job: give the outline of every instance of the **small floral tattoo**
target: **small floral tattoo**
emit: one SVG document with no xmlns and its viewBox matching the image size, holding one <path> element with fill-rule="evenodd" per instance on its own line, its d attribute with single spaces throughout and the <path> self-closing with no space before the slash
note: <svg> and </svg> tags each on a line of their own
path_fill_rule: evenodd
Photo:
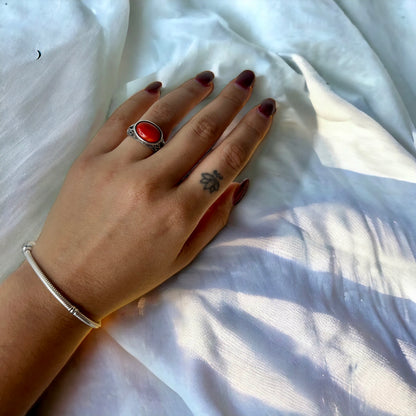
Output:
<svg viewBox="0 0 416 416">
<path fill-rule="evenodd" d="M 205 190 L 209 190 L 210 194 L 216 191 L 218 191 L 220 184 L 219 180 L 223 180 L 223 176 L 216 170 L 214 170 L 212 174 L 210 173 L 203 173 L 201 174 L 202 178 L 199 182 L 204 185 L 203 189 Z"/>
</svg>

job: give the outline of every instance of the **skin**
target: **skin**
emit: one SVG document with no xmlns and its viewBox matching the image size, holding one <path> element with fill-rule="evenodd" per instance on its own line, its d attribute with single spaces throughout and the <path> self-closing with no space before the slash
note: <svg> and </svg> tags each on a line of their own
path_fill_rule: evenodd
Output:
<svg viewBox="0 0 416 416">
<path fill-rule="evenodd" d="M 90 318 L 99 321 L 121 307 L 147 293 L 189 264 L 226 224 L 233 205 L 233 196 L 239 191 L 239 184 L 234 181 L 270 128 L 273 116 L 264 115 L 257 106 L 249 111 L 229 135 L 195 167 L 197 163 L 217 141 L 220 136 L 249 99 L 253 86 L 244 88 L 232 80 L 215 99 L 198 113 L 157 153 L 124 134 L 128 126 L 139 119 L 151 120 L 159 125 L 168 139 L 172 130 L 190 110 L 212 92 L 213 82 L 204 85 L 195 79 L 191 79 L 161 99 L 158 92 L 140 91 L 124 103 L 110 118 L 71 167 L 61 191 L 48 217 L 32 253 L 37 263 L 58 289 Z M 45 288 L 25 261 L 0 287 L 0 413 L 10 415 L 25 413 L 56 376 L 91 329 L 66 311 Z M 218 189 L 207 187 L 201 179 L 217 176 Z"/>
</svg>

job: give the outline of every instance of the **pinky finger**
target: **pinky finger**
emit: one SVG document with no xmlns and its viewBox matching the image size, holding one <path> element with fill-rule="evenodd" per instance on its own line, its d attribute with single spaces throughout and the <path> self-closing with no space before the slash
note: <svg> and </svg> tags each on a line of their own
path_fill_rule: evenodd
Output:
<svg viewBox="0 0 416 416">
<path fill-rule="evenodd" d="M 239 203 L 247 192 L 249 184 L 249 180 L 245 179 L 241 184 L 233 182 L 209 208 L 201 219 L 196 227 L 185 243 L 177 258 L 178 269 L 181 269 L 188 265 L 202 250 L 226 225 L 233 207 Z"/>
</svg>

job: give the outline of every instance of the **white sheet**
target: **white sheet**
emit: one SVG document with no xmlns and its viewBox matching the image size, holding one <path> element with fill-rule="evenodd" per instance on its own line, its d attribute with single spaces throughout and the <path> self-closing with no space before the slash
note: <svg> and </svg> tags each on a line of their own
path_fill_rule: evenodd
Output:
<svg viewBox="0 0 416 416">
<path fill-rule="evenodd" d="M 414 82 L 416 10 L 414 1 L 259 0 L 255 1 L 125 1 L 8 1 L 0 4 L 1 79 L 0 120 L 0 211 L 1 219 L 0 258 L 3 278 L 21 262 L 20 244 L 37 235 L 70 164 L 105 119 L 105 114 L 151 80 L 162 80 L 168 91 L 203 69 L 216 72 L 216 92 L 241 70 L 251 68 L 258 74 L 251 106 L 268 96 L 277 98 L 281 106 L 273 129 L 242 176 L 251 177 L 251 190 L 232 214 L 229 225 L 190 266 L 154 292 L 118 312 L 87 340 L 39 403 L 33 414 L 92 415 L 414 415 L 416 407 L 416 284 L 415 199 L 416 191 L 415 110 L 416 86 Z"/>
</svg>

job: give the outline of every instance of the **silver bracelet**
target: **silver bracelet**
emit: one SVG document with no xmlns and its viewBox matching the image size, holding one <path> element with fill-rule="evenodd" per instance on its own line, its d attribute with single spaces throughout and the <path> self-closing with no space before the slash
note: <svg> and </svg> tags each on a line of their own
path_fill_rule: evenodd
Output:
<svg viewBox="0 0 416 416">
<path fill-rule="evenodd" d="M 66 299 L 54 286 L 42 271 L 34 259 L 32 255 L 32 250 L 36 243 L 32 241 L 23 245 L 22 249 L 23 253 L 27 260 L 29 264 L 45 286 L 52 294 L 67 310 L 67 311 L 80 320 L 85 324 L 95 329 L 101 327 L 101 322 L 96 322 L 90 319 L 86 316 L 75 306 Z"/>
</svg>

